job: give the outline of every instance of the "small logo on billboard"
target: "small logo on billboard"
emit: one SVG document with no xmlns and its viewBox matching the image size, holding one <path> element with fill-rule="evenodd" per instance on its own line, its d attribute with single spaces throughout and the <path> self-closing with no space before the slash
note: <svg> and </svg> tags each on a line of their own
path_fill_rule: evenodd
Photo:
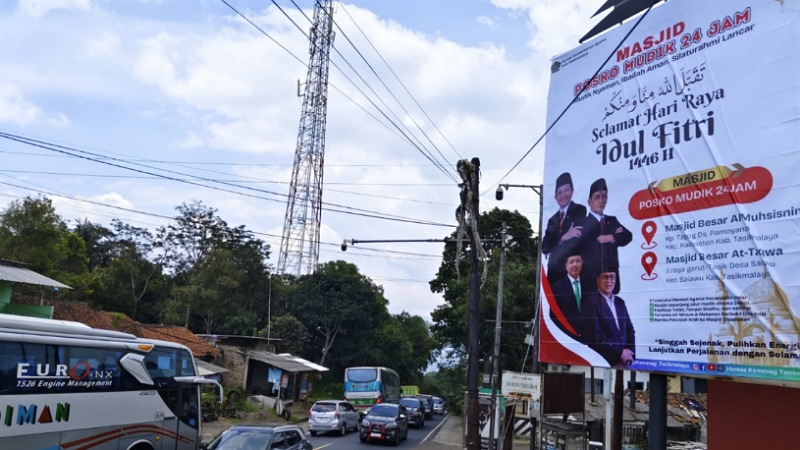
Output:
<svg viewBox="0 0 800 450">
<path fill-rule="evenodd" d="M 642 234 L 645 239 L 645 243 L 641 245 L 641 249 L 648 250 L 657 247 L 657 243 L 653 239 L 656 233 L 657 229 L 657 224 L 653 221 L 648 221 L 643 224 L 642 229 Z"/>
<path fill-rule="evenodd" d="M 556 61 L 552 64 L 551 69 L 551 73 L 555 73 L 559 71 L 561 67 L 561 63 L 560 61 Z"/>
<path fill-rule="evenodd" d="M 646 273 L 641 275 L 642 280 L 648 281 L 656 279 L 659 276 L 654 271 L 655 267 L 657 263 L 657 255 L 653 252 L 648 252 L 643 254 L 641 258 L 641 263 Z"/>
</svg>

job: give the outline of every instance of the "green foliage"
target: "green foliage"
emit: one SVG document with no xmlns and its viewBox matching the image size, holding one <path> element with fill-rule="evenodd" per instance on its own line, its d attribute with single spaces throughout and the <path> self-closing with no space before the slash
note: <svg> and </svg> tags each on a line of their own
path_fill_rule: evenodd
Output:
<svg viewBox="0 0 800 450">
<path fill-rule="evenodd" d="M 383 296 L 383 290 L 368 278 L 360 274 L 355 265 L 342 261 L 336 261 L 322 264 L 315 273 L 301 277 L 290 301 L 290 312 L 307 326 L 314 339 L 314 347 L 321 349 L 320 365 L 324 365 L 329 352 L 333 352 L 334 356 L 344 365 L 366 359 L 369 348 L 357 347 L 388 319 L 387 301 Z M 347 344 L 357 344 L 356 348 Z"/>
<path fill-rule="evenodd" d="M 276 317 L 271 321 L 271 329 L 264 328 L 258 331 L 258 337 L 268 337 L 271 339 L 281 339 L 275 342 L 276 349 L 276 353 L 290 353 L 296 355 L 302 355 L 306 353 L 308 345 L 311 340 L 311 336 L 302 322 L 290 314 L 287 314 L 282 316 Z"/>
<path fill-rule="evenodd" d="M 314 380 L 311 394 L 307 400 L 312 403 L 317 400 L 336 399 L 340 399 L 344 398 L 344 386 L 343 377 L 335 378 L 326 373 L 321 380 Z"/>
<path fill-rule="evenodd" d="M 500 360 L 501 370 L 518 370 L 526 349 L 523 342 L 528 330 L 526 323 L 532 319 L 535 313 L 534 296 L 534 263 L 537 250 L 537 242 L 533 240 L 530 222 L 519 213 L 496 208 L 481 215 L 479 223 L 481 236 L 490 258 L 488 262 L 488 276 L 480 291 L 479 357 L 487 362 L 493 353 L 494 337 L 494 320 L 496 313 L 500 253 L 499 240 L 503 221 L 508 224 L 506 258 L 504 270 L 503 303 L 503 322 L 501 332 L 501 349 Z M 450 347 L 462 355 L 466 350 L 468 323 L 469 293 L 469 256 L 467 248 L 461 256 L 460 278 L 455 271 L 457 261 L 454 243 L 446 243 L 442 263 L 436 277 L 431 283 L 431 291 L 443 294 L 445 302 L 432 313 L 433 323 L 431 328 L 434 337 L 442 348 Z"/>
<path fill-rule="evenodd" d="M 464 398 L 464 394 L 467 388 L 466 383 L 466 366 L 463 361 L 455 365 L 440 367 L 438 371 L 427 373 L 421 387 L 424 392 L 443 398 L 447 404 L 449 414 L 461 415 L 465 411 Z"/>
<path fill-rule="evenodd" d="M 31 270 L 50 276 L 56 269 L 61 261 L 67 257 L 65 253 L 68 247 L 62 242 L 68 234 L 67 228 L 63 220 L 56 212 L 50 200 L 46 198 L 36 198 L 26 197 L 21 201 L 15 200 L 0 214 L 0 257 L 28 264 Z"/>
<path fill-rule="evenodd" d="M 422 382 L 422 372 L 428 365 L 437 346 L 427 323 L 420 317 L 404 313 L 390 315 L 383 288 L 362 274 L 355 265 L 342 261 L 329 262 L 320 266 L 316 272 L 299 278 L 272 276 L 268 268 L 269 247 L 243 227 L 231 227 L 212 209 L 197 201 L 180 205 L 175 220 L 153 232 L 114 219 L 108 228 L 86 220 L 78 221 L 70 231 L 47 198 L 27 198 L 13 202 L 0 213 L 0 257 L 28 263 L 31 269 L 71 286 L 72 290 L 58 292 L 59 297 L 87 302 L 94 308 L 115 312 L 114 321 L 119 322 L 123 314 L 145 323 L 170 323 L 184 325 L 198 333 L 266 336 L 267 323 L 278 352 L 292 353 L 323 364 L 330 369 L 321 380 L 316 380 L 312 396 L 342 399 L 344 368 L 358 365 L 381 365 L 396 369 L 405 383 Z M 40 293 L 37 287 L 30 292 Z"/>
</svg>

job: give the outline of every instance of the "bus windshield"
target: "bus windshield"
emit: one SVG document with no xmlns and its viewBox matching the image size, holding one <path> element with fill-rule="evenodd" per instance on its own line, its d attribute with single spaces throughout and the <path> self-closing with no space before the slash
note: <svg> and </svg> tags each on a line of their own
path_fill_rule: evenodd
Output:
<svg viewBox="0 0 800 450">
<path fill-rule="evenodd" d="M 352 382 L 359 382 L 363 383 L 368 382 L 372 382 L 377 380 L 378 370 L 374 368 L 364 368 L 360 369 L 348 369 L 347 374 L 347 381 Z"/>
<path fill-rule="evenodd" d="M 394 370 L 384 367 L 352 367 L 345 370 L 345 376 L 344 391 L 346 400 L 357 408 L 369 408 L 378 403 L 393 403 L 399 401 L 401 393 L 399 376 Z"/>
</svg>

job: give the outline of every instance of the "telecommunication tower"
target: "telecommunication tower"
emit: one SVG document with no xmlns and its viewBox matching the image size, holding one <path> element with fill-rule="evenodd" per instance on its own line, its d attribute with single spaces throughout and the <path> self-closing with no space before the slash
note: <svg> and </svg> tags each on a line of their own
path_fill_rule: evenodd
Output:
<svg viewBox="0 0 800 450">
<path fill-rule="evenodd" d="M 303 96 L 303 101 L 290 187 L 287 204 L 277 271 L 280 274 L 300 276 L 314 272 L 319 260 L 320 229 L 323 181 L 330 48 L 334 37 L 332 0 L 317 0 L 314 8 L 313 23 L 309 33 L 310 53 L 307 76 Z"/>
</svg>

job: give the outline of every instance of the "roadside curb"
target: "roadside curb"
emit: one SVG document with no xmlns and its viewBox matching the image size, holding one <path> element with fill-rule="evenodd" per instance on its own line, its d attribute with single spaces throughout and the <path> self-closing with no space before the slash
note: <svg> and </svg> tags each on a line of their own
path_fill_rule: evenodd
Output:
<svg viewBox="0 0 800 450">
<path fill-rule="evenodd" d="M 437 433 L 442 427 L 450 418 L 450 416 L 446 416 L 442 421 L 423 438 L 420 442 L 420 444 L 424 444 L 425 443 Z"/>
</svg>

